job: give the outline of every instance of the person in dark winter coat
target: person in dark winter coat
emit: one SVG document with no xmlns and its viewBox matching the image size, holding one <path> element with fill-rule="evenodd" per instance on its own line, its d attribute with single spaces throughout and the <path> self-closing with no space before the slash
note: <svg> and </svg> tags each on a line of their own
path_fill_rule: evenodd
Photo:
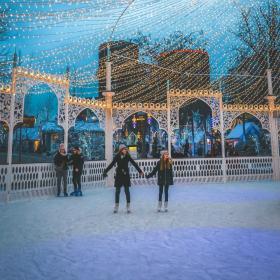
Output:
<svg viewBox="0 0 280 280">
<path fill-rule="evenodd" d="M 122 144 L 119 147 L 119 153 L 115 156 L 113 160 L 109 165 L 103 172 L 103 176 L 106 177 L 109 170 L 116 164 L 117 164 L 116 172 L 115 177 L 115 183 L 114 185 L 116 189 L 115 194 L 115 204 L 114 213 L 118 212 L 119 205 L 120 191 L 122 186 L 124 186 L 127 204 L 127 212 L 130 213 L 130 194 L 129 187 L 131 186 L 129 170 L 129 165 L 128 167 L 129 162 L 135 167 L 142 177 L 144 174 L 143 172 L 137 164 L 131 157 L 128 152 L 128 150 L 126 146 Z"/>
<path fill-rule="evenodd" d="M 79 147 L 75 147 L 73 150 L 73 153 L 70 158 L 70 161 L 73 166 L 73 177 L 72 179 L 74 187 L 74 191 L 69 195 L 73 196 L 82 196 L 81 185 L 81 179 L 83 168 L 84 162 L 84 158 L 81 154 L 81 151 Z"/>
<path fill-rule="evenodd" d="M 59 150 L 56 154 L 54 158 L 55 169 L 57 178 L 57 196 L 60 196 L 61 190 L 61 182 L 63 178 L 63 188 L 64 196 L 68 196 L 67 189 L 67 182 L 68 162 L 68 156 L 66 152 L 64 144 L 60 144 Z"/>
<path fill-rule="evenodd" d="M 165 198 L 164 207 L 166 213 L 168 210 L 168 196 L 169 186 L 174 184 L 173 183 L 173 178 L 172 161 L 169 156 L 168 151 L 164 151 L 163 150 L 161 159 L 157 162 L 157 164 L 150 174 L 149 173 L 146 177 L 147 179 L 154 176 L 157 172 L 158 178 L 157 182 L 159 186 L 158 212 L 161 212 L 163 190 L 165 194 Z"/>
</svg>

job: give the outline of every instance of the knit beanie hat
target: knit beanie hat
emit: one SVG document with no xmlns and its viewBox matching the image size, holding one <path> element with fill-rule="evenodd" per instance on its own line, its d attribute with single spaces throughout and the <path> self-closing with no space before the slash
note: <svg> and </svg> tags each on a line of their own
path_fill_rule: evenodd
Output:
<svg viewBox="0 0 280 280">
<path fill-rule="evenodd" d="M 122 150 L 127 148 L 127 146 L 123 144 L 120 144 L 119 147 L 119 152 L 122 151 Z"/>
</svg>

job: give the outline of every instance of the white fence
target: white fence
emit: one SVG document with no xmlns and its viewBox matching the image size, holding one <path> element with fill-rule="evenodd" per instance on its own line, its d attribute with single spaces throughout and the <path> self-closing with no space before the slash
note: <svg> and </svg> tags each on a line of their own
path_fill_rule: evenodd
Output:
<svg viewBox="0 0 280 280">
<path fill-rule="evenodd" d="M 270 180 L 273 178 L 272 157 L 252 157 L 250 158 L 226 158 L 224 161 L 220 158 L 210 159 L 212 158 L 194 159 L 175 159 L 173 167 L 174 172 L 175 182 L 212 182 L 235 181 L 264 180 Z M 12 177 L 8 176 L 9 172 L 8 165 L 0 165 L 0 200 L 5 201 L 7 197 L 10 183 L 9 199 L 14 200 L 22 198 L 45 195 L 54 195 L 56 191 L 56 178 L 53 164 L 44 163 L 40 164 L 16 164 L 12 165 Z M 82 179 L 83 188 L 89 188 L 105 186 L 105 181 L 101 175 L 106 166 L 106 161 L 91 161 L 85 163 Z M 137 160 L 138 164 L 145 173 L 149 173 L 156 164 L 157 160 Z M 142 184 L 148 181 L 144 178 L 141 178 L 135 169 L 131 165 L 131 176 L 133 184 Z M 68 182 L 69 188 L 72 189 L 72 181 L 71 171 L 69 171 Z M 149 184 L 156 184 L 156 178 L 149 180 Z"/>
</svg>

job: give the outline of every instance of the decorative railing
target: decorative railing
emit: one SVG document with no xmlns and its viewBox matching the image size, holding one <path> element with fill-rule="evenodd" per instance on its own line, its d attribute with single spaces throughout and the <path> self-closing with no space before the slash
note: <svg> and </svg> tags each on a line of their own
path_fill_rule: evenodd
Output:
<svg viewBox="0 0 280 280">
<path fill-rule="evenodd" d="M 235 181 L 264 180 L 269 180 L 273 178 L 272 157 L 252 157 L 246 158 L 237 157 L 221 159 L 223 158 L 197 158 L 173 159 L 173 169 L 175 182 L 212 182 Z M 12 177 L 9 176 L 9 165 L 0 165 L 0 201 L 4 201 L 7 197 L 8 185 L 11 184 L 9 195 L 9 199 L 13 200 L 26 197 L 30 197 L 44 195 L 54 195 L 56 191 L 56 176 L 53 164 L 49 163 L 43 163 L 39 164 L 12 164 Z M 82 179 L 82 186 L 86 189 L 105 186 L 105 181 L 102 174 L 107 164 L 107 161 L 90 161 L 85 163 Z M 156 177 L 148 180 L 140 176 L 134 167 L 130 166 L 131 179 L 133 184 L 156 184 Z M 141 168 L 146 174 L 152 171 L 158 160 L 154 159 L 136 160 Z M 71 191 L 72 185 L 72 177 L 71 170 L 69 170 L 68 185 Z"/>
<path fill-rule="evenodd" d="M 193 182 L 191 181 L 213 182 L 218 182 L 222 181 L 223 176 L 222 165 L 222 159 L 217 158 L 215 159 L 178 159 L 174 160 L 174 174 L 175 180 L 182 181 L 186 181 Z"/>
<path fill-rule="evenodd" d="M 245 158 L 239 157 L 237 158 L 226 158 L 226 175 L 227 181 L 248 180 L 271 179 L 273 175 L 272 162 L 272 157 L 255 157 Z"/>
<path fill-rule="evenodd" d="M 1 201 L 5 200 L 7 188 L 8 182 L 8 165 L 0 165 L 0 201 Z"/>
</svg>

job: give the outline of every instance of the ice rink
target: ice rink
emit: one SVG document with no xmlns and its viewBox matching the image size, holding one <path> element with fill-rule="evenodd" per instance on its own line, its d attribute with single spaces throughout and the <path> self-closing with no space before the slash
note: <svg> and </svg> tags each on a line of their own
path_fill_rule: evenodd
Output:
<svg viewBox="0 0 280 280">
<path fill-rule="evenodd" d="M 113 214 L 114 188 L 101 188 L 85 191 L 83 197 L 39 198 L 0 205 L 0 279 L 5 280 L 77 279 L 106 280 L 162 280 L 166 279 L 183 280 L 218 279 L 229 280 L 280 280 L 280 182 L 251 182 L 245 183 L 211 184 L 178 184 L 170 189 L 169 213 L 156 213 L 158 188 L 154 186 L 135 186 L 131 187 L 132 205 L 132 214 L 127 214 L 125 210 L 124 193 L 121 193 L 121 205 L 119 214 Z"/>
</svg>

